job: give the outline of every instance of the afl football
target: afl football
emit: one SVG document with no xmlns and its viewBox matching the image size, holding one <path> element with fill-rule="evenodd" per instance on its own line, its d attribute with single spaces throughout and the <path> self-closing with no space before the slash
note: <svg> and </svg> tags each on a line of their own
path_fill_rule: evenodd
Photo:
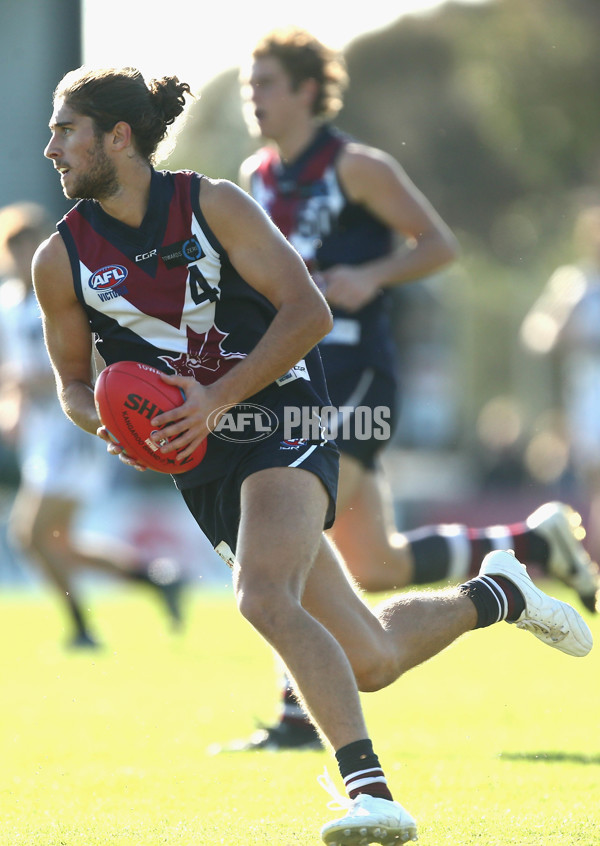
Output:
<svg viewBox="0 0 600 846">
<path fill-rule="evenodd" d="M 123 448 L 127 455 L 148 468 L 162 473 L 177 474 L 185 472 L 200 464 L 206 451 L 206 440 L 188 457 L 180 461 L 176 459 L 177 452 L 163 453 L 150 437 L 157 429 L 150 423 L 157 414 L 177 407 L 185 401 L 184 393 L 177 387 L 163 382 L 159 370 L 151 366 L 132 361 L 120 361 L 107 366 L 99 375 L 94 390 L 95 402 L 99 416 L 114 442 Z"/>
</svg>

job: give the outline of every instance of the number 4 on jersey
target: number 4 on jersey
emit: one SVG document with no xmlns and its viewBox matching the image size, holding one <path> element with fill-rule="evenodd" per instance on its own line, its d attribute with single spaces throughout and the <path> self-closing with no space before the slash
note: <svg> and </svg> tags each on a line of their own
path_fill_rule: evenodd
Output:
<svg viewBox="0 0 600 846">
<path fill-rule="evenodd" d="M 220 293 L 218 289 L 213 289 L 209 284 L 199 269 L 194 264 L 189 267 L 189 276 L 190 292 L 193 302 L 198 305 L 206 301 L 215 302 L 219 299 Z"/>
</svg>

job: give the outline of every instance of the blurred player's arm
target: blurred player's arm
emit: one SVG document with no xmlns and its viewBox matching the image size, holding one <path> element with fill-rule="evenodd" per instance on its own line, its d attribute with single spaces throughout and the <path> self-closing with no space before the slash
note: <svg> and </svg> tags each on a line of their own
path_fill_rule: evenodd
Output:
<svg viewBox="0 0 600 846">
<path fill-rule="evenodd" d="M 71 420 L 86 431 L 95 435 L 100 424 L 94 403 L 92 359 L 92 337 L 87 317 L 75 294 L 70 264 L 66 248 L 60 235 L 55 233 L 38 248 L 33 261 L 33 276 L 35 291 L 41 308 L 45 341 L 55 375 L 58 396 L 64 411 Z"/>
<path fill-rule="evenodd" d="M 457 258 L 459 250 L 456 237 L 428 200 L 414 184 L 397 161 L 382 151 L 356 144 L 349 144 L 341 155 L 338 165 L 338 175 L 345 192 L 350 200 L 363 206 L 398 235 L 398 246 L 387 255 L 359 266 L 339 265 L 325 272 L 326 296 L 331 304 L 350 310 L 356 310 L 371 300 L 380 289 L 425 277 L 449 264 Z"/>
</svg>

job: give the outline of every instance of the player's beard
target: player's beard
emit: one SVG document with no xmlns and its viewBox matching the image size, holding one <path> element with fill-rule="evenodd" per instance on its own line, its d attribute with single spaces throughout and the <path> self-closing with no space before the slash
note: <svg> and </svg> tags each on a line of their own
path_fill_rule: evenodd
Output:
<svg viewBox="0 0 600 846">
<path fill-rule="evenodd" d="M 116 167 L 105 152 L 102 146 L 101 138 L 99 136 L 90 151 L 90 164 L 86 173 L 79 177 L 69 190 L 69 194 L 65 189 L 65 195 L 71 199 L 93 199 L 101 201 L 113 196 L 120 189 Z"/>
</svg>

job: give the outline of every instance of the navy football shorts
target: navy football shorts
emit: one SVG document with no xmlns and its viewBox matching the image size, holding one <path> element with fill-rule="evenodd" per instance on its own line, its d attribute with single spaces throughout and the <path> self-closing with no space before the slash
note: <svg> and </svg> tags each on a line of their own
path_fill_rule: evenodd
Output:
<svg viewBox="0 0 600 846">
<path fill-rule="evenodd" d="M 394 376 L 387 372 L 368 367 L 361 370 L 353 370 L 327 377 L 331 404 L 337 409 L 350 409 L 344 416 L 343 428 L 340 422 L 336 437 L 336 443 L 341 453 L 351 456 L 369 470 L 375 470 L 377 456 L 390 440 L 394 432 L 397 420 L 398 404 L 398 383 Z M 387 421 L 388 425 L 383 428 L 376 423 L 379 417 Z M 371 423 L 371 437 L 367 436 L 369 432 L 369 423 Z M 369 411 L 375 415 L 369 420 Z"/>
<path fill-rule="evenodd" d="M 276 437 L 270 437 L 255 444 L 251 450 L 245 451 L 241 460 L 232 465 L 227 475 L 194 487 L 183 489 L 181 493 L 192 515 L 214 547 L 229 564 L 224 549 L 235 555 L 240 517 L 240 494 L 243 481 L 255 472 L 272 467 L 298 467 L 313 473 L 320 478 L 328 493 L 329 503 L 323 529 L 329 529 L 334 523 L 339 467 L 339 453 L 334 443 L 299 442 L 295 443 L 283 441 Z"/>
</svg>

